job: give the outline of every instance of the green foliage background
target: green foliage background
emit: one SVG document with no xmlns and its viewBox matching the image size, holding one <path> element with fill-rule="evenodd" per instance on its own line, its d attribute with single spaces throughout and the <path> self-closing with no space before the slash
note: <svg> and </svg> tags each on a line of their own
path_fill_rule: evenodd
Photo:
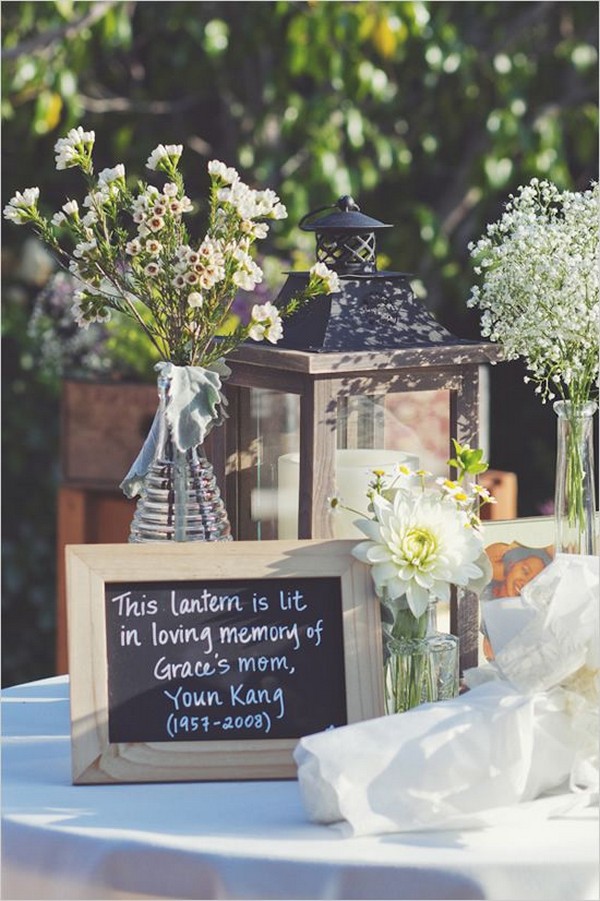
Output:
<svg viewBox="0 0 600 901">
<path fill-rule="evenodd" d="M 394 224 L 378 248 L 396 269 L 413 272 L 420 278 L 429 308 L 455 333 L 478 338 L 478 320 L 464 305 L 473 279 L 466 246 L 499 214 L 508 194 L 533 176 L 551 179 L 563 188 L 585 189 L 597 175 L 598 95 L 598 5 L 586 2 L 197 2 L 56 2 L 3 3 L 3 203 L 18 189 L 38 184 L 49 211 L 57 211 L 67 195 L 80 193 L 76 173 L 55 172 L 53 150 L 56 139 L 76 124 L 97 131 L 97 168 L 121 162 L 139 173 L 148 154 L 159 142 L 184 144 L 183 168 L 190 197 L 204 195 L 206 160 L 215 157 L 237 167 L 249 182 L 275 188 L 288 208 L 289 219 L 279 224 L 269 252 L 292 258 L 312 254 L 312 241 L 296 228 L 303 213 L 350 192 L 368 214 Z M 36 291 L 18 271 L 23 233 L 8 227 L 3 232 L 4 566 L 4 681 L 10 683 L 53 673 L 54 545 L 54 503 L 58 472 L 58 385 L 40 373 L 26 327 Z M 520 515 L 535 515 L 552 495 L 554 424 L 552 411 L 541 406 L 522 382 L 523 369 L 515 362 L 491 370 L 492 467 L 518 472 L 520 483 Z"/>
</svg>

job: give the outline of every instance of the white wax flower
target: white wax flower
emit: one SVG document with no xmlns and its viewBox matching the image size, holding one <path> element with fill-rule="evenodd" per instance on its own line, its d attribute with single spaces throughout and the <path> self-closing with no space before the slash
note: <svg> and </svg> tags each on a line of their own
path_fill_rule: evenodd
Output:
<svg viewBox="0 0 600 901">
<path fill-rule="evenodd" d="M 260 305 L 254 305 L 251 314 L 251 326 L 248 335 L 252 340 L 259 341 L 265 339 L 274 344 L 280 340 L 283 334 L 283 328 L 280 314 L 277 308 L 271 302 Z"/>
<path fill-rule="evenodd" d="M 314 283 L 322 285 L 327 294 L 336 293 L 340 291 L 340 283 L 338 275 L 331 269 L 327 267 L 325 263 L 319 262 L 311 267 L 309 274 Z"/>
<path fill-rule="evenodd" d="M 151 238 L 146 241 L 144 246 L 146 251 L 152 255 L 156 256 L 161 252 L 162 248 L 162 244 L 156 239 Z"/>
<path fill-rule="evenodd" d="M 115 167 L 102 169 L 98 176 L 98 182 L 103 185 L 107 185 L 120 180 L 124 180 L 125 176 L 125 169 L 123 164 L 117 164 Z"/>
<path fill-rule="evenodd" d="M 125 249 L 126 253 L 133 256 L 138 255 L 141 251 L 142 248 L 140 240 L 136 238 L 126 243 Z"/>
<path fill-rule="evenodd" d="M 287 213 L 276 192 L 270 188 L 258 192 L 242 182 L 236 170 L 215 159 L 207 165 L 211 181 L 205 237 L 199 245 L 191 246 L 181 217 L 194 209 L 177 168 L 184 145 L 159 143 L 147 158 L 147 167 L 164 175 L 162 188 L 137 181 L 137 187 L 129 188 L 123 163 L 104 168 L 96 176 L 92 155 L 95 134 L 78 126 L 55 143 L 57 168 L 80 168 L 89 187 L 80 202 L 68 198 L 60 211 L 47 218 L 38 208 L 39 189 L 35 187 L 16 193 L 4 210 L 4 217 L 18 225 L 27 223 L 55 253 L 63 257 L 70 273 L 90 289 L 78 299 L 73 317 L 82 327 L 106 317 L 113 308 L 140 326 L 162 359 L 203 367 L 214 365 L 250 335 L 256 340 L 278 341 L 282 334 L 281 320 L 324 289 L 314 282 L 278 310 L 271 306 L 261 308 L 251 323 L 237 322 L 232 310 L 240 289 L 250 291 L 263 280 L 263 272 L 250 255 L 255 242 L 266 237 L 269 229 L 264 219 L 282 218 Z"/>
<path fill-rule="evenodd" d="M 236 170 L 232 167 L 227 167 L 224 163 L 217 160 L 211 160 L 208 164 L 208 171 L 210 175 L 216 177 L 225 184 L 232 184 L 240 178 Z"/>
<path fill-rule="evenodd" d="M 86 242 L 81 242 L 77 244 L 73 251 L 73 256 L 80 259 L 88 255 L 92 251 L 96 249 L 97 245 L 96 239 L 92 239 Z"/>
<path fill-rule="evenodd" d="M 37 209 L 37 203 L 39 196 L 39 187 L 25 188 L 23 192 L 17 191 L 4 209 L 3 214 L 5 218 L 18 225 L 25 223 Z"/>
<path fill-rule="evenodd" d="M 183 151 L 183 145 L 167 145 L 159 144 L 151 153 L 146 163 L 146 167 L 152 170 L 156 170 L 163 167 L 165 160 L 174 165 L 176 165 Z"/>
<path fill-rule="evenodd" d="M 60 138 L 56 143 L 54 148 L 56 156 L 56 166 L 57 170 L 62 170 L 80 165 L 85 158 L 86 154 L 90 152 L 95 140 L 95 133 L 92 131 L 85 131 L 80 125 L 76 128 L 71 128 L 66 137 Z"/>
</svg>

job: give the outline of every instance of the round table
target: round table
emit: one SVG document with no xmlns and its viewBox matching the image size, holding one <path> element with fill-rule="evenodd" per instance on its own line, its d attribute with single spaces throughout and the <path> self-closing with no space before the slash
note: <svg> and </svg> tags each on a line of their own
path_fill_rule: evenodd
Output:
<svg viewBox="0 0 600 901">
<path fill-rule="evenodd" d="M 346 838 L 336 829 L 307 822 L 296 781 L 147 784 L 77 785 L 71 783 L 68 677 L 58 677 L 6 689 L 2 693 L 3 750 L 2 897 L 8 899 L 204 899 L 497 899 L 501 901 L 580 901 L 598 898 L 598 810 L 589 808 L 549 821 L 515 820 L 506 826 L 485 829 Z"/>
</svg>

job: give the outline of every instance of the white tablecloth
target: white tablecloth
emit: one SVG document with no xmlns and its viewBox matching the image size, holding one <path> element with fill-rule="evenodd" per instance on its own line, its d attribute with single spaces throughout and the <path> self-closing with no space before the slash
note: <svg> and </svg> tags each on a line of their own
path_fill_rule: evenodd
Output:
<svg viewBox="0 0 600 901">
<path fill-rule="evenodd" d="M 335 829 L 307 823 L 295 781 L 263 782 L 81 786 L 71 785 L 68 688 L 66 676 L 3 690 L 2 699 L 3 754 L 2 871 L 2 899 L 59 899 L 169 898 L 178 899 L 495 899 L 505 901 L 598 899 L 598 811 L 593 808 L 533 826 L 529 821 L 486 830 L 401 834 L 355 839 L 342 838 Z"/>
</svg>

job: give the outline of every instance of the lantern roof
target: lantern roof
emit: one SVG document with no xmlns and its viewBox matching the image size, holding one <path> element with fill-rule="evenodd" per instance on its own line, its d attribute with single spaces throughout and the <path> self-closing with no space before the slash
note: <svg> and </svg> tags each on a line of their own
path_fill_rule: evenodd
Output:
<svg viewBox="0 0 600 901">
<path fill-rule="evenodd" d="M 376 231 L 392 227 L 362 213 L 351 196 L 343 196 L 334 204 L 310 212 L 300 221 L 300 229 L 316 232 L 316 262 L 326 265 L 338 275 L 339 287 L 333 294 L 321 295 L 299 309 L 287 320 L 279 347 L 314 352 L 344 352 L 419 347 L 423 354 L 427 349 L 434 355 L 444 346 L 462 346 L 466 342 L 445 329 L 415 296 L 407 273 L 388 271 L 378 273 L 376 262 Z M 292 299 L 302 294 L 310 280 L 310 272 L 289 272 L 286 281 L 276 301 L 277 307 L 285 309 Z M 326 215 L 316 218 L 326 210 Z"/>
<path fill-rule="evenodd" d="M 303 231 L 326 232 L 370 232 L 394 227 L 392 225 L 384 223 L 361 212 L 358 205 L 351 196 L 346 195 L 338 199 L 336 204 L 319 208 L 305 215 L 298 225 Z M 309 220 L 328 209 L 334 211 L 311 222 Z"/>
</svg>

